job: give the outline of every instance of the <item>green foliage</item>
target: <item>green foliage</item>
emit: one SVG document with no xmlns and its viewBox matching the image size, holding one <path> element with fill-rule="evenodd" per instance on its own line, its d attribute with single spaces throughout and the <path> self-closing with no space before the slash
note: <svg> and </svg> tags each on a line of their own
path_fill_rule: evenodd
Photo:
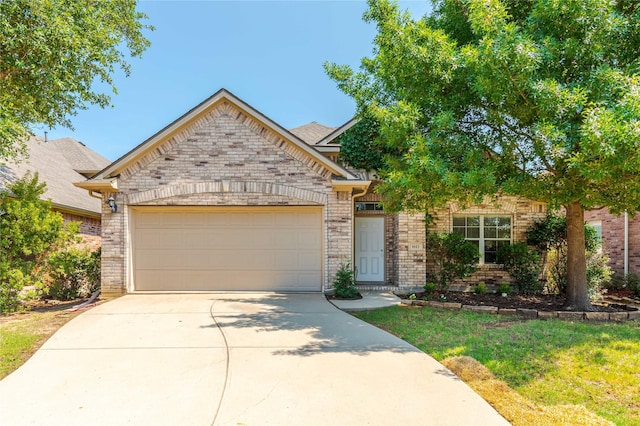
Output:
<svg viewBox="0 0 640 426">
<path fill-rule="evenodd" d="M 635 3 L 602 0 L 572 1 L 468 0 L 436 0 L 431 15 L 415 21 L 390 0 L 370 0 L 364 20 L 377 26 L 373 49 L 374 57 L 362 59 L 359 72 L 337 64 L 325 64 L 326 71 L 342 91 L 355 99 L 360 116 L 372 116 L 380 125 L 380 139 L 392 150 L 378 174 L 384 181 L 377 188 L 385 197 L 385 209 L 427 211 L 450 201 L 477 202 L 486 194 L 517 195 L 569 208 L 578 213 L 596 206 L 607 206 L 611 212 L 636 211 L 640 203 L 640 140 L 636 124 L 640 121 L 640 14 Z M 572 253 L 573 264 L 569 266 L 571 307 L 585 304 L 584 255 Z M 581 239 L 580 214 L 570 215 L 570 250 L 578 250 Z"/>
<path fill-rule="evenodd" d="M 150 44 L 141 31 L 153 28 L 140 22 L 147 17 L 136 10 L 136 2 L 132 0 L 14 0 L 0 2 L 0 158 L 14 156 L 24 149 L 18 142 L 27 135 L 32 125 L 42 123 L 50 127 L 62 126 L 71 127 L 69 117 L 88 104 L 96 104 L 103 107 L 110 105 L 109 95 L 100 92 L 95 88 L 108 86 L 116 93 L 112 76 L 118 67 L 127 75 L 131 72 L 124 52 L 126 48 L 131 57 L 139 57 Z"/>
<path fill-rule="evenodd" d="M 635 273 L 629 273 L 625 276 L 624 274 L 615 274 L 609 282 L 604 281 L 603 286 L 608 289 L 618 290 L 629 289 L 635 296 L 640 296 L 640 276 Z"/>
<path fill-rule="evenodd" d="M 62 216 L 58 213 L 50 210 L 51 203 L 40 199 L 46 189 L 46 185 L 39 182 L 37 174 L 27 175 L 8 186 L 8 191 L 0 192 L 0 311 L 14 310 L 19 304 L 18 294 L 25 285 L 36 285 L 42 280 L 44 260 L 50 252 L 69 243 L 78 229 L 78 223 L 70 223 L 65 227 Z"/>
<path fill-rule="evenodd" d="M 438 288 L 437 284 L 433 282 L 427 282 L 423 287 L 424 291 L 427 293 L 431 293 L 435 292 Z"/>
<path fill-rule="evenodd" d="M 340 157 L 346 164 L 357 169 L 370 170 L 377 170 L 383 168 L 384 164 L 384 158 L 386 147 L 377 139 L 379 134 L 379 124 L 373 119 L 369 117 L 364 117 L 338 138 L 336 142 L 340 144 Z"/>
<path fill-rule="evenodd" d="M 358 291 L 355 282 L 354 272 L 349 262 L 342 262 L 339 266 L 333 285 L 335 296 L 339 298 L 350 299 L 358 297 Z"/>
<path fill-rule="evenodd" d="M 58 300 L 70 300 L 75 298 L 88 296 L 99 288 L 100 280 L 100 250 L 91 252 L 87 249 L 82 249 L 74 247 L 73 247 L 51 253 L 46 260 L 49 272 L 49 276 L 51 281 L 46 290 L 48 296 Z"/>
<path fill-rule="evenodd" d="M 512 290 L 510 284 L 506 282 L 502 282 L 498 285 L 497 289 L 497 293 L 500 294 L 510 294 Z"/>
<path fill-rule="evenodd" d="M 567 265 L 567 222 L 565 217 L 550 213 L 543 220 L 534 222 L 527 231 L 527 242 L 537 248 L 546 259 L 547 267 L 547 289 L 552 292 L 566 294 L 568 269 Z M 611 280 L 612 272 L 608 264 L 609 258 L 600 251 L 601 242 L 594 227 L 585 224 L 586 276 L 586 286 L 588 294 L 591 299 L 596 299 L 599 295 L 602 287 Z"/>
<path fill-rule="evenodd" d="M 486 294 L 488 290 L 486 284 L 483 282 L 479 282 L 478 284 L 474 286 L 474 293 L 479 294 Z"/>
<path fill-rule="evenodd" d="M 513 283 L 518 292 L 528 294 L 540 292 L 543 288 L 538 278 L 541 270 L 540 255 L 534 250 L 529 248 L 525 243 L 520 242 L 500 247 L 497 254 L 498 263 L 503 264 L 504 269 L 509 273 L 513 280 Z"/>
<path fill-rule="evenodd" d="M 476 246 L 465 239 L 462 235 L 455 233 L 429 233 L 427 236 L 427 251 L 430 259 L 434 261 L 435 271 L 434 273 L 439 290 L 446 290 L 454 280 L 467 277 L 477 270 L 477 263 L 480 257 L 479 253 Z"/>
</svg>

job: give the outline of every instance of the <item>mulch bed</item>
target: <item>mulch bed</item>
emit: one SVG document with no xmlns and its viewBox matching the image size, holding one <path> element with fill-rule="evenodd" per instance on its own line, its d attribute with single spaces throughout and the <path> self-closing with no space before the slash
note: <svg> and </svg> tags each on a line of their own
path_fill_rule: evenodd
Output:
<svg viewBox="0 0 640 426">
<path fill-rule="evenodd" d="M 504 297 L 500 294 L 490 293 L 482 294 L 459 292 L 437 292 L 435 293 L 415 293 L 417 299 L 426 300 L 460 303 L 464 305 L 481 306 L 492 306 L 500 308 L 523 309 L 531 309 L 539 311 L 561 311 L 566 299 L 562 296 L 548 294 L 534 295 L 510 294 Z M 628 311 L 629 309 L 626 305 L 618 304 L 593 304 L 594 308 L 601 312 L 617 312 Z M 408 296 L 401 296 L 401 298 L 408 298 Z"/>
</svg>

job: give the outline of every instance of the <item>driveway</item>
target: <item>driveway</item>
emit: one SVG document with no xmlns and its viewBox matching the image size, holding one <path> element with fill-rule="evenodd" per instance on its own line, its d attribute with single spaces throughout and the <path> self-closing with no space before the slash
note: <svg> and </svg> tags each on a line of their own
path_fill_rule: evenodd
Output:
<svg viewBox="0 0 640 426">
<path fill-rule="evenodd" d="M 410 425 L 414 424 L 447 425 L 499 425 L 508 423 L 474 392 L 436 361 L 405 342 L 338 310 L 320 294 L 227 293 L 223 294 L 140 294 L 128 295 L 89 310 L 66 324 L 22 367 L 0 382 L 0 425 L 49 424 L 234 425 Z"/>
</svg>

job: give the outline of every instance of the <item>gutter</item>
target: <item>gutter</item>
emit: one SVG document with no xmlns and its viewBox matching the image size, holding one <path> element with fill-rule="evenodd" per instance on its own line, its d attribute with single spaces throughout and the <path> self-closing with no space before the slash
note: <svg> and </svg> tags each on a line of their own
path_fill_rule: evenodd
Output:
<svg viewBox="0 0 640 426">
<path fill-rule="evenodd" d="M 629 227 L 628 214 L 625 210 L 624 217 L 624 274 L 625 278 L 628 274 L 629 270 Z"/>
</svg>

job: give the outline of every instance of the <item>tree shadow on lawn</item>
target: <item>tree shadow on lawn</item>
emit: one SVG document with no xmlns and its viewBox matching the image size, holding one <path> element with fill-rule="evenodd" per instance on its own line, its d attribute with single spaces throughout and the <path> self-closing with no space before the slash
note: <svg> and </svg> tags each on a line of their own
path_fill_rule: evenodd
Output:
<svg viewBox="0 0 640 426">
<path fill-rule="evenodd" d="M 234 333 L 240 329 L 254 329 L 255 333 L 250 339 L 266 347 L 273 347 L 275 355 L 286 355 L 309 356 L 322 353 L 341 352 L 365 356 L 374 352 L 408 353 L 417 351 L 411 345 L 350 315 L 339 310 L 325 300 L 324 294 L 285 294 L 276 293 L 257 296 L 237 297 L 230 295 L 211 299 L 212 324 L 203 327 L 220 327 L 229 340 L 232 346 L 242 339 L 242 333 Z"/>
<path fill-rule="evenodd" d="M 401 307 L 392 307 L 376 311 L 356 313 L 357 317 L 383 328 L 415 345 L 420 349 L 440 360 L 454 356 L 471 356 L 486 366 L 500 379 L 506 381 L 513 387 L 523 386 L 559 368 L 557 364 L 561 354 L 571 351 L 580 351 L 588 364 L 603 365 L 606 356 L 603 351 L 628 351 L 628 344 L 638 347 L 640 339 L 640 323 L 636 321 L 620 323 L 597 323 L 554 320 L 524 320 L 518 317 L 509 317 L 461 311 L 455 312 L 428 308 L 416 309 Z M 640 356 L 636 350 L 635 356 Z"/>
</svg>

